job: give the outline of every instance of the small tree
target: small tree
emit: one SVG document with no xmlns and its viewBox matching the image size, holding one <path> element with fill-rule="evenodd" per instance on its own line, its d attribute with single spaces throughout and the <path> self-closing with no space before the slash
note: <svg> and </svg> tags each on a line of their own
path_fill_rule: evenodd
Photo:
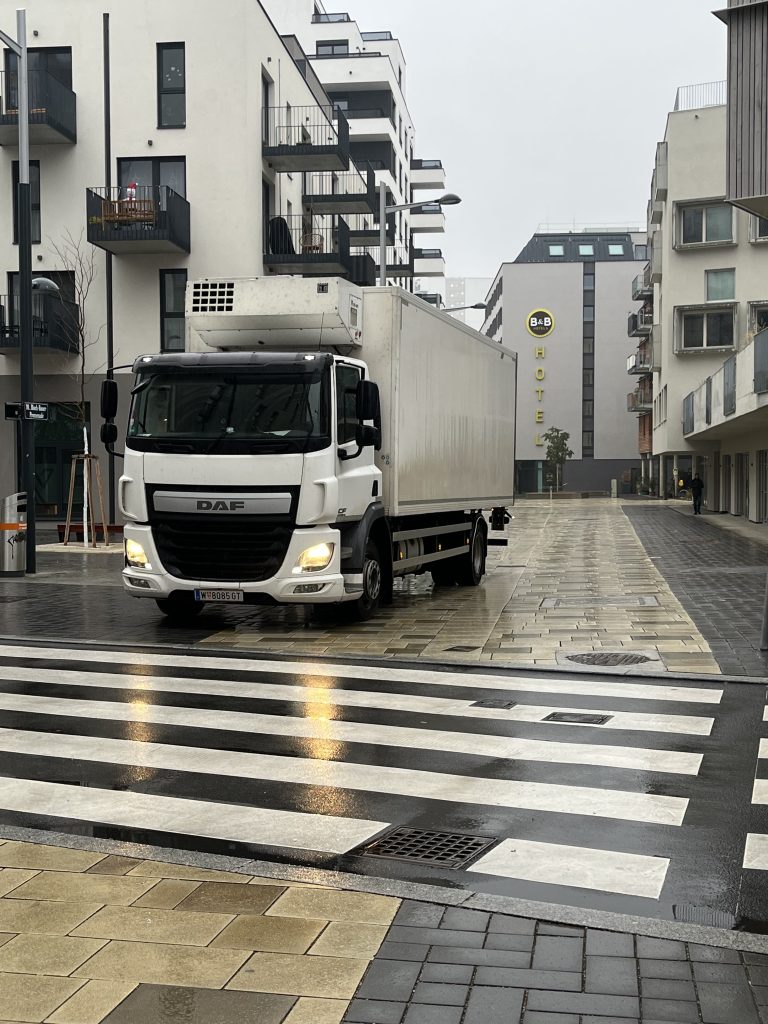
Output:
<svg viewBox="0 0 768 1024">
<path fill-rule="evenodd" d="M 574 453 L 567 445 L 571 434 L 553 426 L 544 433 L 543 438 L 547 445 L 546 458 L 549 463 L 555 466 L 556 472 L 556 490 L 560 490 L 562 486 L 562 468 L 567 460 L 572 457 Z"/>
</svg>

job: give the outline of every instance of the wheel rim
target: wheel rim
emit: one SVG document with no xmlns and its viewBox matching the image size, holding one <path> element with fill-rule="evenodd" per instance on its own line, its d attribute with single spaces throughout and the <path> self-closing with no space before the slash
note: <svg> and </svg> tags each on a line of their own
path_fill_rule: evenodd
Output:
<svg viewBox="0 0 768 1024">
<path fill-rule="evenodd" d="M 482 576 L 484 555 L 481 531 L 477 530 L 474 535 L 472 557 L 473 570 L 476 576 Z"/>
<path fill-rule="evenodd" d="M 381 568 L 378 562 L 374 560 L 369 560 L 365 563 L 363 584 L 365 600 L 370 604 L 374 603 L 379 599 L 381 591 Z"/>
</svg>

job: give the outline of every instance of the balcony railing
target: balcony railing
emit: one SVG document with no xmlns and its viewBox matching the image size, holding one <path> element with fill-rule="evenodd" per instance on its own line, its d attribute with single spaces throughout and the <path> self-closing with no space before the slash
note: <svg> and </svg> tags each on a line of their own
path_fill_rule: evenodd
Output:
<svg viewBox="0 0 768 1024">
<path fill-rule="evenodd" d="M 264 257 L 264 265 L 276 272 L 296 274 L 346 274 L 349 270 L 350 248 L 348 224 L 342 219 L 326 216 L 291 215 L 274 217 L 269 221 Z"/>
<path fill-rule="evenodd" d="M 627 395 L 627 411 L 632 413 L 649 412 L 652 408 L 652 395 L 650 390 L 639 388 Z"/>
<path fill-rule="evenodd" d="M 411 168 L 415 170 L 422 169 L 443 169 L 442 161 L 438 159 L 422 159 L 412 158 L 410 162 Z"/>
<path fill-rule="evenodd" d="M 29 134 L 31 144 L 72 143 L 77 142 L 76 96 L 73 91 L 45 70 L 33 69 L 28 72 L 29 86 Z M 0 71 L 0 145 L 16 145 L 18 141 L 18 73 L 14 71 Z"/>
<path fill-rule="evenodd" d="M 377 108 L 350 108 L 343 111 L 348 120 L 363 119 L 384 119 L 391 120 L 391 111 L 386 111 L 382 108 Z"/>
<path fill-rule="evenodd" d="M 768 392 L 768 329 L 764 329 L 754 337 L 754 389 L 757 394 Z"/>
<path fill-rule="evenodd" d="M 725 105 L 727 101 L 727 80 L 711 82 L 680 87 L 677 92 L 674 110 L 679 111 L 693 110 L 713 106 Z"/>
<path fill-rule="evenodd" d="M 314 171 L 306 173 L 304 178 L 303 203 L 316 212 L 374 214 L 378 208 L 375 187 L 375 174 L 369 166 L 364 173 L 353 166 L 349 171 Z"/>
<path fill-rule="evenodd" d="M 349 166 L 349 127 L 347 119 L 340 110 L 332 105 L 325 106 L 277 107 L 266 108 L 263 112 L 263 126 L 264 144 L 262 148 L 263 156 L 276 171 L 283 172 L 322 170 L 346 170 Z"/>
<path fill-rule="evenodd" d="M 683 435 L 688 434 L 694 431 L 694 413 L 695 393 L 691 392 L 683 398 Z"/>
<path fill-rule="evenodd" d="M 401 277 L 412 277 L 414 272 L 413 262 L 414 252 L 409 253 L 405 246 L 387 246 L 386 253 L 386 268 L 388 276 Z M 376 246 L 354 249 L 353 254 L 366 254 L 370 256 L 377 268 L 380 268 L 380 248 Z"/>
<path fill-rule="evenodd" d="M 648 345 L 645 344 L 638 347 L 635 353 L 629 356 L 627 362 L 627 372 L 631 374 L 648 374 L 652 372 L 653 368 L 653 364 L 651 352 Z"/>
<path fill-rule="evenodd" d="M 190 252 L 190 206 L 186 199 L 167 186 L 131 186 L 88 189 L 86 194 L 87 238 L 89 242 L 115 254 L 166 252 Z"/>
<path fill-rule="evenodd" d="M 736 412 L 736 386 L 737 358 L 735 354 L 723 363 L 723 412 L 726 417 Z"/>
<path fill-rule="evenodd" d="M 348 13 L 316 13 L 312 15 L 311 22 L 314 24 L 323 24 L 348 23 L 352 21 Z"/>
<path fill-rule="evenodd" d="M 650 264 L 643 272 L 635 277 L 632 283 L 632 298 L 636 301 L 640 301 L 653 296 L 653 286 L 650 279 Z"/>
<path fill-rule="evenodd" d="M 635 337 L 650 334 L 653 326 L 653 311 L 644 309 L 634 313 L 630 314 L 628 318 L 628 336 Z"/>
<path fill-rule="evenodd" d="M 415 259 L 443 259 L 443 253 L 441 249 L 437 248 L 422 249 L 414 248 L 413 253 Z"/>
<path fill-rule="evenodd" d="M 394 38 L 391 31 L 383 30 L 379 31 L 362 32 L 361 36 L 364 41 L 392 41 Z"/>
<path fill-rule="evenodd" d="M 56 294 L 32 293 L 33 344 L 35 348 L 54 350 L 74 355 L 79 349 L 79 333 L 78 329 L 79 309 L 77 304 L 63 300 Z M 0 295 L 0 351 L 16 350 L 20 349 L 20 301 L 18 295 Z"/>
</svg>

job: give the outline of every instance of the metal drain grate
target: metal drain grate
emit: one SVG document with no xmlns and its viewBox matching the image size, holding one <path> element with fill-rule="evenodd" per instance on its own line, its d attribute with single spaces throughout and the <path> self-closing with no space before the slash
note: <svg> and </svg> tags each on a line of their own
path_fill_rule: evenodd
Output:
<svg viewBox="0 0 768 1024">
<path fill-rule="evenodd" d="M 494 699 L 487 699 L 474 702 L 469 706 L 474 707 L 497 709 L 510 709 L 517 706 L 517 702 L 512 700 Z"/>
<path fill-rule="evenodd" d="M 475 646 L 458 645 L 447 648 L 448 651 L 459 652 L 472 652 L 480 649 L 480 646 Z"/>
<path fill-rule="evenodd" d="M 639 664 L 650 662 L 652 659 L 646 655 L 638 654 L 606 653 L 595 653 L 591 654 L 580 654 L 567 656 L 567 660 L 580 664 L 616 666 Z"/>
<path fill-rule="evenodd" d="M 496 838 L 447 832 L 428 831 L 404 827 L 398 827 L 356 852 L 363 855 L 387 858 L 451 868 L 463 868 L 497 842 Z"/>
<path fill-rule="evenodd" d="M 608 715 L 591 714 L 571 712 L 556 712 L 545 717 L 542 721 L 549 722 L 554 722 L 570 724 L 601 725 L 606 724 L 614 716 Z"/>
</svg>

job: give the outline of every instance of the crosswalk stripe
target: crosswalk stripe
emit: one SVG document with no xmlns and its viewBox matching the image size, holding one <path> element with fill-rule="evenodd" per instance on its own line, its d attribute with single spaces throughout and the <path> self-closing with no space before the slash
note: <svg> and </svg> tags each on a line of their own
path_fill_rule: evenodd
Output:
<svg viewBox="0 0 768 1024">
<path fill-rule="evenodd" d="M 758 757 L 761 759 L 768 759 L 768 739 L 762 738 L 759 744 L 759 750 Z"/>
<path fill-rule="evenodd" d="M 701 754 L 630 747 L 532 740 L 523 738 L 349 722 L 323 718 L 311 718 L 213 710 L 133 703 L 94 701 L 0 693 L 0 710 L 55 716 L 146 723 L 237 732 L 256 733 L 355 743 L 365 743 L 493 757 L 573 764 L 599 765 L 678 774 L 697 775 L 703 758 Z"/>
<path fill-rule="evenodd" d="M 745 869 L 768 870 L 768 835 L 751 833 L 747 837 L 743 865 Z"/>
<path fill-rule="evenodd" d="M 768 804 L 768 779 L 763 779 L 757 778 L 754 784 L 752 802 L 756 804 Z"/>
<path fill-rule="evenodd" d="M 48 816 L 55 818 L 73 818 L 110 825 L 226 840 L 254 845 L 265 845 L 340 854 L 347 852 L 389 826 L 388 822 L 270 809 L 111 790 L 21 779 L 0 778 L 0 806 L 7 810 Z"/>
<path fill-rule="evenodd" d="M 658 899 L 663 887 L 670 861 L 666 858 L 507 838 L 467 868 L 469 872 L 489 874 L 534 882 L 563 885 Z"/>
<path fill-rule="evenodd" d="M 50 734 L 0 729 L 0 751 L 56 757 L 240 778 L 260 779 L 283 783 L 323 786 L 446 801 L 602 817 L 677 826 L 681 825 L 688 805 L 685 798 L 595 788 L 482 778 L 322 760 L 216 750 L 143 742 L 75 736 L 57 736 L 55 747 L 50 748 Z"/>
<path fill-rule="evenodd" d="M 466 688 L 497 689 L 511 692 L 558 693 L 580 696 L 607 696 L 673 702 L 718 704 L 722 698 L 722 687 L 687 687 L 679 685 L 658 685 L 628 681 L 619 683 L 606 679 L 586 679 L 480 674 L 418 669 L 401 669 L 394 667 L 358 666 L 320 662 L 288 662 L 206 656 L 148 654 L 144 652 L 125 652 L 110 650 L 71 649 L 0 645 L 0 658 L 32 658 L 42 661 L 78 661 L 87 663 L 144 665 L 150 667 L 183 667 L 213 669 L 225 672 L 242 671 L 261 674 L 370 679 Z"/>
<path fill-rule="evenodd" d="M 557 706 L 521 705 L 504 710 L 473 707 L 471 701 L 419 696 L 268 683 L 248 684 L 214 680 L 192 680 L 173 677 L 154 677 L 130 676 L 102 673 L 82 673 L 60 670 L 48 681 L 38 669 L 0 669 L 0 677 L 93 687 L 108 687 L 116 689 L 136 689 L 155 692 L 198 693 L 327 705 L 391 710 L 396 703 L 396 710 L 415 713 L 514 722 L 542 723 L 548 715 L 563 709 Z M 635 731 L 674 732 L 697 735 L 709 735 L 714 721 L 711 717 L 636 713 L 610 710 L 611 719 L 601 728 Z M 569 712 L 580 710 L 587 714 L 595 712 L 568 707 Z"/>
</svg>

